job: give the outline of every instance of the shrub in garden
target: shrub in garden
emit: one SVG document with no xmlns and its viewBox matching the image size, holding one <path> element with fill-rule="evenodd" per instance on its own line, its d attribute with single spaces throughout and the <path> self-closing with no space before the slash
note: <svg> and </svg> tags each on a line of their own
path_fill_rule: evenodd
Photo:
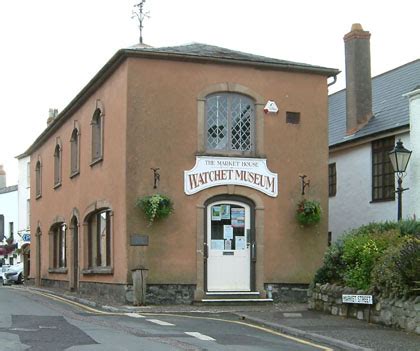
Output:
<svg viewBox="0 0 420 351">
<path fill-rule="evenodd" d="M 415 281 L 420 281 L 420 222 L 412 219 L 399 222 L 393 222 L 371 223 L 345 233 L 341 240 L 332 244 L 325 253 L 323 266 L 315 273 L 314 283 L 334 283 L 365 290 L 374 288 L 375 291 L 388 294 L 405 295 L 414 293 L 413 287 Z"/>
<path fill-rule="evenodd" d="M 355 234 L 345 237 L 343 241 L 343 256 L 342 258 L 346 268 L 343 278 L 345 285 L 359 289 L 369 289 L 371 282 L 371 272 L 376 262 L 381 255 L 388 247 L 399 240 L 399 232 L 395 230 L 390 230 L 381 233 L 376 231 L 369 233 Z"/>
<path fill-rule="evenodd" d="M 395 245 L 390 246 L 379 259 L 372 271 L 372 285 L 376 291 L 387 295 L 394 294 L 400 296 L 410 294 L 414 285 L 414 281 L 420 281 L 420 239 L 413 236 L 405 236 Z"/>
</svg>

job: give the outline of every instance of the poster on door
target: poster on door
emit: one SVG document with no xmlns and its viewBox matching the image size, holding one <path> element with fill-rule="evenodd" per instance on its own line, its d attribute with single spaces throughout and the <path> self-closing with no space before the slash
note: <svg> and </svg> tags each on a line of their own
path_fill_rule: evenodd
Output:
<svg viewBox="0 0 420 351">
<path fill-rule="evenodd" d="M 231 211 L 231 223 L 232 227 L 241 228 L 243 228 L 245 225 L 245 209 L 243 208 L 232 208 Z"/>
</svg>

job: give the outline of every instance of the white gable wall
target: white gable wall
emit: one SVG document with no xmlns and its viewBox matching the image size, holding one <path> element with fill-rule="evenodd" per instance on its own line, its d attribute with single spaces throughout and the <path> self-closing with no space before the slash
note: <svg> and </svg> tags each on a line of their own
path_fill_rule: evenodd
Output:
<svg viewBox="0 0 420 351">
<path fill-rule="evenodd" d="M 30 161 L 30 156 L 19 159 L 18 165 L 19 169 L 18 186 L 18 205 L 19 209 L 18 222 L 18 233 L 29 232 L 29 223 L 28 218 L 29 214 L 28 201 L 30 197 L 30 188 L 28 170 L 29 172 L 28 165 Z"/>
<path fill-rule="evenodd" d="M 406 148 L 412 150 L 412 154 L 409 163 L 406 177 L 403 181 L 403 187 L 410 187 L 410 189 L 403 194 L 403 217 L 405 217 L 404 205 L 406 205 L 411 214 L 415 214 L 417 219 L 420 220 L 420 89 L 417 90 L 409 94 L 408 93 L 410 104 L 410 140 L 411 144 L 407 144 Z M 407 204 L 405 202 L 404 196 L 406 196 Z"/>
<path fill-rule="evenodd" d="M 18 190 L 14 190 L 8 192 L 0 193 L 0 212 L 4 217 L 4 228 L 5 240 L 10 236 L 10 223 L 13 222 L 13 229 L 15 236 L 17 231 L 18 213 L 17 209 L 18 207 Z"/>
</svg>

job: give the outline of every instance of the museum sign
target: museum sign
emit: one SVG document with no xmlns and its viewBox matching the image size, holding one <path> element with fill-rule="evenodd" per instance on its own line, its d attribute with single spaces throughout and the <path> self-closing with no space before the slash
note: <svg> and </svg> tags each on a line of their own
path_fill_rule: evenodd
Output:
<svg viewBox="0 0 420 351">
<path fill-rule="evenodd" d="M 184 190 L 187 195 L 191 195 L 208 188 L 223 185 L 239 185 L 252 188 L 262 192 L 272 197 L 277 197 L 278 191 L 278 178 L 276 173 L 272 173 L 267 167 L 266 163 L 266 159 L 218 157 L 197 156 L 195 165 L 190 171 L 184 171 Z"/>
</svg>

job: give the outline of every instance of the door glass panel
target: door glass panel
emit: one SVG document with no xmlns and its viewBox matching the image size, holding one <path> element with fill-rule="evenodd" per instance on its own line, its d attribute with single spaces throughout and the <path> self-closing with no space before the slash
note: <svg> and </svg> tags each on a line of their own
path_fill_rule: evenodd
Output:
<svg viewBox="0 0 420 351">
<path fill-rule="evenodd" d="M 245 208 L 241 206 L 232 204 L 218 204 L 211 207 L 211 239 L 210 248 L 213 250 L 245 250 L 247 247 L 247 242 L 245 226 Z"/>
</svg>

